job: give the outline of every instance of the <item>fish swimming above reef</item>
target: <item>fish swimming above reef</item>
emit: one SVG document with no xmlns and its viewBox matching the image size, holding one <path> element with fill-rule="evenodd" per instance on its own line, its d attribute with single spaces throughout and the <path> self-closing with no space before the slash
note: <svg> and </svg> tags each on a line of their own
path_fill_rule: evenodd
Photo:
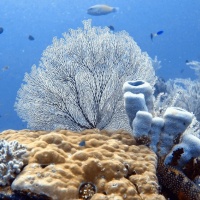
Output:
<svg viewBox="0 0 200 200">
<path fill-rule="evenodd" d="M 30 36 L 29 34 L 28 39 L 32 41 L 36 39 L 31 35 Z"/>
<path fill-rule="evenodd" d="M 115 26 L 109 25 L 108 28 L 112 31 L 116 30 L 114 28 L 114 27 Z"/>
<path fill-rule="evenodd" d="M 0 34 L 2 34 L 4 30 L 1 26 L 0 29 Z"/>
<path fill-rule="evenodd" d="M 196 69 L 194 68 L 199 69 L 200 69 L 200 62 L 198 61 L 191 60 L 190 62 L 190 60 L 186 60 L 185 63 L 187 65 L 191 67 L 189 68 Z"/>
<path fill-rule="evenodd" d="M 152 33 L 151 32 L 150 37 L 153 42 L 153 38 L 159 35 L 163 34 L 164 31 L 160 30 L 162 31 L 158 31 L 157 33 Z"/>
<path fill-rule="evenodd" d="M 189 60 L 187 60 L 185 61 L 186 65 L 189 63 Z"/>
<path fill-rule="evenodd" d="M 88 7 L 87 14 L 95 16 L 105 15 L 111 13 L 115 12 L 119 9 L 117 7 L 113 7 L 106 5 L 93 5 L 95 6 L 91 6 L 89 9 Z"/>
<path fill-rule="evenodd" d="M 85 146 L 86 144 L 85 140 L 82 140 L 79 144 L 79 146 Z"/>
<path fill-rule="evenodd" d="M 2 71 L 5 71 L 9 69 L 9 66 L 4 66 L 2 69 Z"/>
</svg>

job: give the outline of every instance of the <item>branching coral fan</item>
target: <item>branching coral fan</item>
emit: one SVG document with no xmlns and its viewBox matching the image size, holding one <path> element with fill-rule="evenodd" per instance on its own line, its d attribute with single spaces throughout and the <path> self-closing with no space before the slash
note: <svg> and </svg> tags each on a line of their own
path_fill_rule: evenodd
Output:
<svg viewBox="0 0 200 200">
<path fill-rule="evenodd" d="M 100 128 L 98 129 L 113 128 L 115 129 L 128 127 L 127 119 L 123 105 L 123 98 L 121 94 L 121 88 L 125 80 L 142 78 L 154 85 L 155 79 L 155 74 L 150 57 L 145 52 L 141 52 L 141 50 L 134 40 L 124 31 L 118 33 L 114 33 L 107 28 L 91 27 L 91 20 L 83 21 L 84 29 L 69 30 L 69 33 L 64 33 L 62 39 L 53 38 L 53 44 L 47 47 L 43 54 L 39 67 L 33 66 L 31 73 L 25 75 L 24 81 L 25 81 L 18 93 L 17 100 L 15 106 L 17 112 L 22 119 L 28 123 L 28 127 L 35 130 L 53 130 L 57 128 L 76 130 L 83 130 L 89 128 Z"/>
</svg>

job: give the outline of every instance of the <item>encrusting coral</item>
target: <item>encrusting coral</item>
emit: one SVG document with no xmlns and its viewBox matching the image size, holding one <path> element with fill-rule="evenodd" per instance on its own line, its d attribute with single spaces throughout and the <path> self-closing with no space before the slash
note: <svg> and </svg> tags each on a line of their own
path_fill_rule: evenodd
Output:
<svg viewBox="0 0 200 200">
<path fill-rule="evenodd" d="M 157 155 L 144 145 L 136 145 L 135 139 L 128 133 L 124 131 L 111 132 L 105 131 L 100 131 L 96 128 L 78 133 L 65 130 L 61 130 L 49 132 L 41 131 L 31 131 L 27 130 L 17 131 L 11 130 L 5 131 L 0 134 L 0 139 L 4 139 L 8 141 L 16 141 L 27 147 L 28 156 L 26 162 L 27 164 L 22 171 L 11 184 L 11 189 L 15 191 L 29 191 L 33 193 L 46 195 L 54 200 L 76 200 L 80 199 L 85 200 L 110 200 L 114 199 L 121 200 L 139 200 L 143 199 L 150 200 L 164 200 L 165 198 L 159 194 L 159 187 L 156 175 Z"/>
</svg>

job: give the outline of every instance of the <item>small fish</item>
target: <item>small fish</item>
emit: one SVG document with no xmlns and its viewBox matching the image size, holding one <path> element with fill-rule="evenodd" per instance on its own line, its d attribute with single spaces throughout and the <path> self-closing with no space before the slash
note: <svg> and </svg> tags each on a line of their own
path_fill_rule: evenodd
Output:
<svg viewBox="0 0 200 200">
<path fill-rule="evenodd" d="M 30 36 L 29 34 L 28 39 L 32 41 L 36 39 L 31 35 Z"/>
<path fill-rule="evenodd" d="M 86 144 L 85 140 L 82 140 L 79 144 L 79 146 L 85 146 Z"/>
<path fill-rule="evenodd" d="M 156 33 L 152 33 L 151 32 L 150 37 L 153 42 L 153 38 L 159 35 L 163 34 L 164 31 L 159 31 Z"/>
<path fill-rule="evenodd" d="M 115 30 L 113 26 L 111 25 L 107 27 L 112 31 L 114 31 Z"/>
<path fill-rule="evenodd" d="M 9 69 L 9 66 L 4 66 L 2 69 L 2 71 L 5 71 Z"/>
<path fill-rule="evenodd" d="M 0 34 L 2 34 L 4 30 L 1 26 L 0 29 Z"/>
<path fill-rule="evenodd" d="M 185 62 L 186 65 L 192 66 L 196 68 L 197 67 L 198 68 L 200 67 L 200 62 L 199 61 L 194 61 L 194 60 L 187 60 Z M 197 66 L 195 67 L 195 66 Z"/>
<path fill-rule="evenodd" d="M 189 60 L 186 60 L 185 62 L 186 64 L 189 63 Z"/>
<path fill-rule="evenodd" d="M 87 14 L 95 16 L 105 15 L 113 12 L 115 12 L 119 9 L 117 7 L 113 7 L 106 5 L 93 5 L 95 6 L 91 6 L 89 9 L 88 7 Z"/>
</svg>

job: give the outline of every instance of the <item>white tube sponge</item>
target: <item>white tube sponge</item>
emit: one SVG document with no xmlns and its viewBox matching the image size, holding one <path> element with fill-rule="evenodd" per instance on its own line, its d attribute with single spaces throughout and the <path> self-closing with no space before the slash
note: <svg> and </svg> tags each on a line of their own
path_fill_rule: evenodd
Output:
<svg viewBox="0 0 200 200">
<path fill-rule="evenodd" d="M 195 136 L 191 134 L 184 134 L 181 138 L 181 139 L 180 143 L 174 146 L 170 152 L 166 157 L 164 162 L 167 164 L 171 163 L 173 156 L 173 152 L 179 149 L 183 149 L 183 153 L 182 153 L 178 163 L 178 165 L 181 169 L 191 158 L 194 158 L 199 157 L 200 153 L 200 139 Z"/>
<path fill-rule="evenodd" d="M 152 115 L 149 112 L 145 111 L 138 111 L 136 114 L 136 116 L 133 121 L 132 124 L 133 129 L 132 130 L 133 135 L 136 139 L 145 136 L 149 137 L 148 134 L 151 128 L 152 119 Z"/>
<path fill-rule="evenodd" d="M 150 84 L 149 83 L 142 80 L 139 80 L 135 81 L 128 81 L 124 83 L 123 87 L 123 91 L 124 93 L 126 92 L 130 92 L 135 94 L 139 94 L 140 93 L 144 94 L 146 104 L 149 112 L 152 113 L 153 113 L 153 90 Z"/>
<path fill-rule="evenodd" d="M 154 117 L 152 120 L 151 128 L 149 136 L 150 136 L 151 140 L 150 148 L 155 152 L 157 152 L 157 146 L 159 142 L 160 138 L 160 135 L 164 126 L 164 119 L 159 117 Z"/>
<path fill-rule="evenodd" d="M 175 142 L 186 129 L 192 121 L 193 117 L 193 114 L 181 108 L 177 107 L 170 107 L 165 111 L 164 118 L 164 129 L 162 133 L 161 132 L 160 145 L 160 156 L 166 155 L 168 151 L 169 152 L 176 142 Z"/>
<path fill-rule="evenodd" d="M 147 108 L 145 102 L 144 95 L 142 94 L 134 94 L 130 92 L 126 92 L 124 95 L 125 103 L 124 101 L 125 105 L 125 109 L 129 119 L 129 122 L 132 129 L 132 122 L 136 115 L 136 114 L 139 110 L 146 111 L 147 111 Z"/>
</svg>

